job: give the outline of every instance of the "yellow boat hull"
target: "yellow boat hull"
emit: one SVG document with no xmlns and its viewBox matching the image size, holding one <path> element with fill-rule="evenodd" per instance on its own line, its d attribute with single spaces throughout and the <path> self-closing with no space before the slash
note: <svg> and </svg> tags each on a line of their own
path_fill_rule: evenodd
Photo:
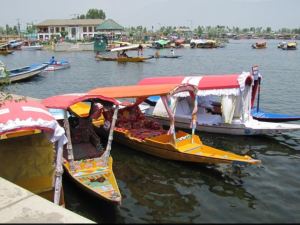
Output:
<svg viewBox="0 0 300 225">
<path fill-rule="evenodd" d="M 121 205 L 121 194 L 117 184 L 117 182 L 113 172 L 112 167 L 113 160 L 111 156 L 109 158 L 109 163 L 108 167 L 101 166 L 100 158 L 88 159 L 86 160 L 74 161 L 75 166 L 75 170 L 73 173 L 70 169 L 70 165 L 69 162 L 65 160 L 64 165 L 65 170 L 68 174 L 76 183 L 79 187 L 99 198 L 106 201 L 117 205 Z"/>
<path fill-rule="evenodd" d="M 136 150 L 144 152 L 151 155 L 170 160 L 182 161 L 189 162 L 211 164 L 222 164 L 220 163 L 229 164 L 256 164 L 260 163 L 260 160 L 256 160 L 248 156 L 241 156 L 230 152 L 219 150 L 215 148 L 207 146 L 202 143 L 200 139 L 197 135 L 190 135 L 182 131 L 178 131 L 176 134 L 176 138 L 180 140 L 176 142 L 176 148 L 171 142 L 171 136 L 166 134 L 160 135 L 155 137 L 149 138 L 142 140 L 132 137 L 130 135 L 127 131 L 123 131 L 115 130 L 113 135 L 115 135 L 114 140 L 118 142 Z"/>
<path fill-rule="evenodd" d="M 142 57 L 119 57 L 118 59 L 117 57 L 117 62 L 143 62 L 148 58 Z"/>
</svg>

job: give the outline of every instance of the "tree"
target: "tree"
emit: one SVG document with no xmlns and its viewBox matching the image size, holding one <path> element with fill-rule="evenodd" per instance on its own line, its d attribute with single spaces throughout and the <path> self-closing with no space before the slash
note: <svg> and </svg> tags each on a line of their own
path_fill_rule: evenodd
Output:
<svg viewBox="0 0 300 225">
<path fill-rule="evenodd" d="M 86 15 L 86 19 L 105 19 L 106 17 L 106 16 L 103 10 L 99 9 L 101 10 L 95 9 L 89 9 Z"/>
</svg>

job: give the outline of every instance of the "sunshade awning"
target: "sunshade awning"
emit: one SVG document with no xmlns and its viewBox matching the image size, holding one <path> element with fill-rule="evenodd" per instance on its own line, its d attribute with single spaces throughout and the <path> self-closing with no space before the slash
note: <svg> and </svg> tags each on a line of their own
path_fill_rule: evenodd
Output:
<svg viewBox="0 0 300 225">
<path fill-rule="evenodd" d="M 2 104 L 0 108 L 0 134 L 4 134 L 10 132 L 21 130 L 27 130 L 38 129 L 43 130 L 50 131 L 54 132 L 53 141 L 57 140 L 62 136 L 64 136 L 64 129 L 60 127 L 55 119 L 41 103 L 31 100 L 23 100 L 18 102 L 14 101 L 7 101 Z"/>
<path fill-rule="evenodd" d="M 153 85 L 149 85 L 145 86 L 139 85 L 124 86 L 110 87 L 99 88 L 93 89 L 88 92 L 88 94 L 95 95 L 102 95 L 107 97 L 116 98 L 138 98 L 158 95 L 163 96 L 170 94 L 174 94 L 179 92 L 188 91 L 193 91 L 197 88 L 196 87 L 190 84 L 157 84 Z"/>
<path fill-rule="evenodd" d="M 240 89 L 243 89 L 246 84 L 251 84 L 253 79 L 250 73 L 243 72 L 245 73 L 239 74 L 213 75 L 195 76 L 175 76 L 157 77 L 153 77 L 145 78 L 137 83 L 140 85 L 167 84 L 182 84 L 187 83 L 192 84 L 198 86 L 198 95 L 221 94 L 231 94 L 238 95 Z"/>
</svg>

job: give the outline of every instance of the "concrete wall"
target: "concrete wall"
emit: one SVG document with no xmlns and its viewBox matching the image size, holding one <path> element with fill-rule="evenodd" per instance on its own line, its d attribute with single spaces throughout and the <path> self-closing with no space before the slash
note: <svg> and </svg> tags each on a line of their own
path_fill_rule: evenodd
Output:
<svg viewBox="0 0 300 225">
<path fill-rule="evenodd" d="M 0 177 L 0 223 L 96 223 L 77 214 L 66 209 L 51 202 L 28 191 Z"/>
</svg>

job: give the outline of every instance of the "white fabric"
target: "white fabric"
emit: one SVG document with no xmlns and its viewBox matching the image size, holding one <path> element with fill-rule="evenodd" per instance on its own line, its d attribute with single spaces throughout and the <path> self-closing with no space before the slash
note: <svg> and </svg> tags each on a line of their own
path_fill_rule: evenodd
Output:
<svg viewBox="0 0 300 225">
<path fill-rule="evenodd" d="M 202 78 L 201 76 L 186 76 L 182 82 L 182 84 L 187 84 L 185 83 L 190 84 L 197 86 L 198 86 L 200 81 Z"/>
<path fill-rule="evenodd" d="M 197 123 L 201 125 L 217 125 L 221 123 L 222 123 L 222 117 L 219 115 L 215 114 L 215 115 L 209 113 L 203 112 L 201 112 L 197 114 Z"/>
<path fill-rule="evenodd" d="M 239 95 L 240 91 L 239 88 L 232 88 L 228 89 L 219 89 L 203 90 L 199 90 L 197 94 L 199 96 L 215 95 L 219 96 L 226 95 L 235 95 L 235 96 Z"/>
<path fill-rule="evenodd" d="M 222 96 L 221 104 L 222 110 L 222 116 L 224 123 L 229 123 L 229 125 L 232 121 L 235 107 L 236 103 L 236 97 L 234 96 Z"/>
</svg>

